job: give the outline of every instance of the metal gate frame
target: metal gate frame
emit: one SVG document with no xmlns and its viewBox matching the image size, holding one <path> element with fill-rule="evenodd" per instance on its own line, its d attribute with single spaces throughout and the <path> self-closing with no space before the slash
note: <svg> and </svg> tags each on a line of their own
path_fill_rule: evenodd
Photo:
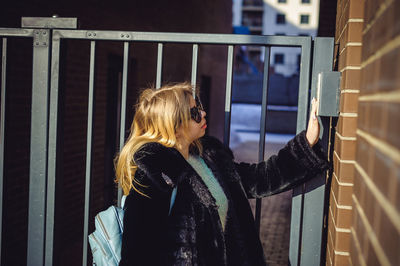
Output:
<svg viewBox="0 0 400 266">
<path fill-rule="evenodd" d="M 156 86 L 161 87 L 161 75 L 164 43 L 184 44 L 193 44 L 191 84 L 196 85 L 198 50 L 199 45 L 208 44 L 227 46 L 228 57 L 226 79 L 224 144 L 229 145 L 231 109 L 231 95 L 233 68 L 233 53 L 235 45 L 248 45 L 265 47 L 264 59 L 262 111 L 260 125 L 259 161 L 264 160 L 265 138 L 270 51 L 272 46 L 301 47 L 301 61 L 300 65 L 298 109 L 296 133 L 306 129 L 310 101 L 309 88 L 311 84 L 311 96 L 316 96 L 317 76 L 319 72 L 332 70 L 333 56 L 333 38 L 310 37 L 300 36 L 265 36 L 222 34 L 161 33 L 153 32 L 76 30 L 77 18 L 22 18 L 22 29 L 0 28 L 0 37 L 3 37 L 2 64 L 0 142 L 4 143 L 6 77 L 7 37 L 33 37 L 33 63 L 31 135 L 30 177 L 28 228 L 28 244 L 27 261 L 29 265 L 53 265 L 53 247 L 57 132 L 60 43 L 63 39 L 79 39 L 90 40 L 90 59 L 87 138 L 84 223 L 83 248 L 83 265 L 87 264 L 87 242 L 89 218 L 90 173 L 93 121 L 94 81 L 96 42 L 104 40 L 120 41 L 124 43 L 122 92 L 120 126 L 125 125 L 128 62 L 129 56 L 129 44 L 133 42 L 149 42 L 158 44 Z M 326 204 L 324 205 L 326 173 L 316 177 L 301 187 L 294 189 L 292 204 L 289 259 L 289 265 L 318 265 L 325 260 L 324 251 L 327 244 L 323 243 L 324 219 Z M 321 131 L 321 137 L 327 151 L 330 141 L 330 128 L 331 122 L 322 117 L 324 127 Z M 4 145 L 0 146 L 0 214 L 2 210 L 3 182 Z M 261 198 L 256 203 L 256 224 L 260 224 Z M 120 149 L 123 145 L 125 140 L 124 131 L 120 129 Z"/>
</svg>

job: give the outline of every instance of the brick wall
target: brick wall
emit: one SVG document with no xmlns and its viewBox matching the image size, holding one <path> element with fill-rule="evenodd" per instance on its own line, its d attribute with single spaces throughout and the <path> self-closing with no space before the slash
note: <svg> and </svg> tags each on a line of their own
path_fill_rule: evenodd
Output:
<svg viewBox="0 0 400 266">
<path fill-rule="evenodd" d="M 354 163 L 356 148 L 357 103 L 358 102 L 361 66 L 361 56 L 362 42 L 361 31 L 363 23 L 363 0 L 338 0 L 337 5 L 336 25 L 335 34 L 335 65 L 342 74 L 341 87 L 341 97 L 340 114 L 336 130 L 334 152 L 333 156 L 334 170 L 332 177 L 330 196 L 326 261 L 327 265 L 348 265 L 351 233 L 352 205 L 352 199 L 354 172 Z"/>
<path fill-rule="evenodd" d="M 338 0 L 335 39 L 337 46 L 337 60 L 338 70 L 342 73 L 340 114 L 335 138 L 334 167 L 331 190 L 326 265 L 400 265 L 398 249 L 400 242 L 400 127 L 398 123 L 400 111 L 400 22 L 398 18 L 400 11 L 400 1 L 352 0 Z"/>
</svg>

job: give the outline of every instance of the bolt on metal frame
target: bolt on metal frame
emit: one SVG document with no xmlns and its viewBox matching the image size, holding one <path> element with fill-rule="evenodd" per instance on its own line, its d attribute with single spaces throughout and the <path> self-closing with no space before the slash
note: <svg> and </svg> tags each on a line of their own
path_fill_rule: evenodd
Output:
<svg viewBox="0 0 400 266">
<path fill-rule="evenodd" d="M 301 55 L 297 122 L 296 133 L 306 129 L 308 108 L 310 108 L 309 93 L 311 70 L 312 41 L 311 37 L 237 35 L 229 34 L 206 34 L 112 31 L 76 30 L 76 19 L 40 18 L 22 18 L 24 27 L 42 27 L 46 29 L 8 29 L 0 28 L 0 36 L 8 36 L 33 37 L 33 80 L 30 179 L 29 207 L 28 260 L 29 264 L 42 265 L 53 265 L 53 243 L 56 163 L 57 123 L 57 110 L 59 78 L 60 42 L 64 39 L 79 39 L 90 40 L 90 56 L 87 134 L 84 223 L 83 256 L 82 264 L 87 265 L 87 242 L 89 218 L 89 206 L 94 98 L 95 56 L 97 42 L 108 40 L 123 42 L 123 73 L 120 118 L 120 128 L 125 129 L 128 62 L 129 56 L 129 44 L 137 42 L 158 43 L 157 58 L 156 87 L 160 89 L 163 58 L 163 46 L 168 43 L 183 44 L 192 44 L 192 67 L 191 84 L 196 85 L 198 53 L 199 45 L 210 44 L 227 46 L 227 66 L 225 96 L 225 113 L 224 144 L 229 146 L 234 47 L 238 45 L 260 46 L 265 48 L 262 111 L 260 123 L 259 162 L 264 160 L 265 139 L 270 48 L 276 46 L 301 47 Z M 325 179 L 318 176 L 317 194 L 314 189 L 306 190 L 316 185 L 308 184 L 294 190 L 292 209 L 291 233 L 289 260 L 291 265 L 316 265 L 321 260 L 324 201 Z M 314 42 L 314 60 L 312 76 L 312 95 L 315 95 L 315 87 L 314 74 L 321 70 L 330 70 L 333 53 L 333 38 L 316 38 Z M 3 38 L 3 47 L 1 96 L 2 94 L 0 137 L 4 142 L 4 112 L 5 100 L 6 38 Z M 2 189 L 4 155 L 2 145 L 0 152 L 0 184 Z M 256 224 L 260 227 L 261 199 L 257 199 Z M 120 129 L 119 146 L 122 149 L 125 139 L 125 131 Z M 122 194 L 119 189 L 118 198 L 119 205 Z M 0 194 L 0 209 L 2 201 L 2 194 Z M 58 27 L 73 29 L 54 29 Z M 321 232 L 315 236 L 316 231 Z"/>
</svg>

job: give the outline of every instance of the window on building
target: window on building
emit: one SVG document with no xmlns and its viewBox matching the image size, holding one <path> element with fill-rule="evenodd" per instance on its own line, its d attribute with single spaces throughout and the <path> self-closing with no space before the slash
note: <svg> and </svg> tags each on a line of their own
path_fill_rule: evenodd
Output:
<svg viewBox="0 0 400 266">
<path fill-rule="evenodd" d="M 263 0 L 243 0 L 243 6 L 262 6 L 263 4 Z"/>
<path fill-rule="evenodd" d="M 245 12 L 247 13 L 243 13 L 242 20 L 242 25 L 245 26 L 250 26 L 248 27 L 257 26 L 262 26 L 262 13 L 259 14 L 255 12 Z"/>
<path fill-rule="evenodd" d="M 276 53 L 274 56 L 274 63 L 277 64 L 284 64 L 284 54 L 280 53 Z"/>
<path fill-rule="evenodd" d="M 284 24 L 286 23 L 285 14 L 278 13 L 276 17 L 276 24 Z"/>
<path fill-rule="evenodd" d="M 309 24 L 309 15 L 300 15 L 300 24 Z"/>
<path fill-rule="evenodd" d="M 310 4 L 311 0 L 301 0 L 302 4 Z"/>
<path fill-rule="evenodd" d="M 286 3 L 288 1 L 284 0 L 278 0 L 278 3 Z"/>
</svg>

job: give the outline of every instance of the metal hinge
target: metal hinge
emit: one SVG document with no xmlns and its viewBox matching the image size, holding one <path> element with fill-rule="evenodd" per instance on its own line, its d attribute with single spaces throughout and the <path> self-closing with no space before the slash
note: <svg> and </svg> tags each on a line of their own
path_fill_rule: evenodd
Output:
<svg viewBox="0 0 400 266">
<path fill-rule="evenodd" d="M 34 31 L 33 42 L 34 46 L 40 46 L 47 47 L 49 44 L 49 34 L 50 36 L 49 30 L 45 29 L 39 29 L 41 30 L 36 30 Z"/>
<path fill-rule="evenodd" d="M 317 116 L 325 116 L 336 117 L 339 115 L 340 93 L 340 87 L 341 73 L 336 71 L 330 71 L 326 72 L 322 72 L 318 74 L 317 89 L 317 98 L 319 101 L 319 106 L 317 112 Z"/>
</svg>

